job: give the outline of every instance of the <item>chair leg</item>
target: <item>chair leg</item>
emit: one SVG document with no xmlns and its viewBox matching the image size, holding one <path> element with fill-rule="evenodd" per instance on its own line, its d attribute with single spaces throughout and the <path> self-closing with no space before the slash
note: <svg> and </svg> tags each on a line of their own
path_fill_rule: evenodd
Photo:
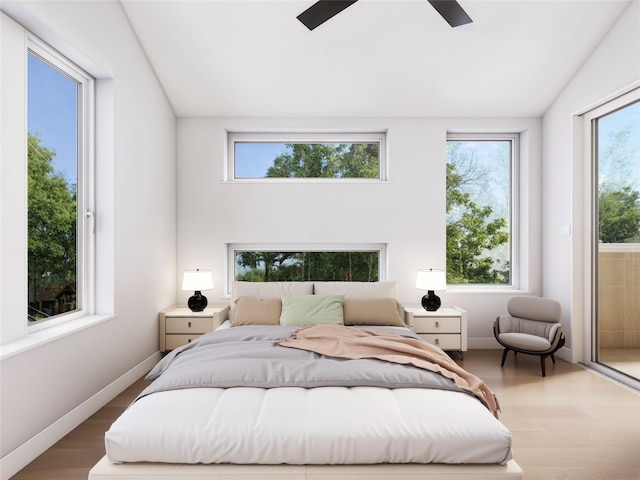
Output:
<svg viewBox="0 0 640 480">
<path fill-rule="evenodd" d="M 555 364 L 556 363 L 554 354 L 552 353 L 550 356 L 552 360 L 552 362 Z"/>
<path fill-rule="evenodd" d="M 545 363 L 546 355 L 542 355 L 540 358 L 541 358 L 541 363 L 542 377 L 544 377 L 546 376 L 545 367 Z"/>
<path fill-rule="evenodd" d="M 501 367 L 503 367 L 505 362 L 506 357 L 509 350 L 510 349 L 505 348 L 503 352 L 501 364 Z"/>
</svg>

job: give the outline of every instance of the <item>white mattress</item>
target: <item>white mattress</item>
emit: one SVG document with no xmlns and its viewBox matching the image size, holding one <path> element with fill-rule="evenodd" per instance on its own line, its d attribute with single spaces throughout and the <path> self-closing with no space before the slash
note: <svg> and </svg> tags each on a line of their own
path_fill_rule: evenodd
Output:
<svg viewBox="0 0 640 480">
<path fill-rule="evenodd" d="M 325 387 L 308 389 L 292 387 L 267 389 L 240 387 L 227 389 L 213 388 L 198 388 L 157 393 L 142 398 L 128 408 L 105 435 L 107 456 L 112 463 L 129 462 L 274 464 L 300 464 L 447 463 L 504 463 L 511 459 L 511 434 L 477 399 L 464 393 L 416 388 L 388 389 L 373 387 Z"/>
</svg>

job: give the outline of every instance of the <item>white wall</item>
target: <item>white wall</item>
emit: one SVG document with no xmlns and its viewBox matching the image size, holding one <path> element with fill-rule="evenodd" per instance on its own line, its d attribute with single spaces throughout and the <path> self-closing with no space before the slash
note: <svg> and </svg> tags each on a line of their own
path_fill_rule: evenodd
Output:
<svg viewBox="0 0 640 480">
<path fill-rule="evenodd" d="M 589 313 L 584 305 L 590 298 L 587 288 L 589 281 L 589 271 L 583 268 L 584 257 L 590 247 L 584 233 L 584 227 L 588 225 L 588 210 L 584 193 L 586 160 L 582 150 L 582 122 L 577 116 L 627 90 L 634 82 L 637 87 L 640 80 L 640 3 L 636 0 L 629 7 L 545 114 L 543 120 L 544 151 L 543 180 L 544 189 L 543 204 L 543 275 L 544 295 L 559 299 L 563 308 L 563 322 L 567 336 L 567 348 L 571 349 L 571 357 L 574 362 L 583 360 L 586 352 L 584 343 L 585 333 L 590 323 Z M 565 233 L 565 227 L 571 227 L 571 236 Z"/>
<path fill-rule="evenodd" d="M 325 243 L 383 243 L 388 245 L 388 280 L 396 280 L 398 299 L 404 303 L 417 304 L 424 293 L 414 289 L 417 268 L 445 268 L 445 209 L 446 131 L 464 132 L 495 131 L 522 132 L 522 164 L 521 241 L 524 247 L 522 290 L 540 293 L 540 196 L 541 132 L 539 119 L 403 119 L 391 118 L 275 119 L 191 118 L 178 120 L 178 271 L 193 268 L 211 268 L 214 273 L 214 289 L 205 293 L 210 303 L 226 301 L 226 245 L 230 243 L 320 244 Z M 290 129 L 347 131 L 351 129 L 387 130 L 388 134 L 388 182 L 379 184 L 337 183 L 272 184 L 224 182 L 226 139 L 226 131 L 275 131 Z M 497 314 L 504 312 L 506 302 L 514 292 L 448 292 L 441 295 L 444 304 L 455 304 L 469 310 L 469 333 L 471 346 L 494 346 L 491 323 Z M 190 293 L 177 290 L 177 295 L 184 302 Z"/>
<path fill-rule="evenodd" d="M 24 32 L 20 26 L 3 17 L 2 46 L 2 281 L 1 285 L 3 340 L 0 368 L 2 373 L 0 399 L 2 478 L 7 478 L 77 424 L 117 393 L 112 386 L 126 388 L 127 373 L 158 355 L 158 311 L 176 303 L 176 123 L 173 111 L 143 53 L 118 2 L 4 2 L 1 10 L 99 78 L 97 93 L 97 184 L 98 314 L 113 314 L 85 329 L 72 329 L 64 334 L 56 326 L 44 335 L 46 342 L 34 341 L 41 336 L 26 335 L 26 291 L 20 278 L 20 266 L 26 265 L 24 192 L 26 165 L 24 108 L 25 104 Z M 8 281 L 5 269 L 8 261 L 18 268 L 12 272 L 14 282 Z M 18 135 L 7 135 L 4 127 L 13 122 Z M 12 204 L 11 214 L 7 214 L 6 201 Z"/>
</svg>

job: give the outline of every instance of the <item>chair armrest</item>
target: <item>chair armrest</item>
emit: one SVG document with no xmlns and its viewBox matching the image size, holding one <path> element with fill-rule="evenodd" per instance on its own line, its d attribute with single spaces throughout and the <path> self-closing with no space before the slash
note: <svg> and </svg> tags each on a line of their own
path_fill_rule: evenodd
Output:
<svg viewBox="0 0 640 480">
<path fill-rule="evenodd" d="M 553 345 L 557 344 L 563 337 L 564 339 L 564 332 L 561 324 L 560 323 L 556 323 L 552 325 L 552 326 L 549 330 L 549 334 L 548 341 Z"/>
</svg>

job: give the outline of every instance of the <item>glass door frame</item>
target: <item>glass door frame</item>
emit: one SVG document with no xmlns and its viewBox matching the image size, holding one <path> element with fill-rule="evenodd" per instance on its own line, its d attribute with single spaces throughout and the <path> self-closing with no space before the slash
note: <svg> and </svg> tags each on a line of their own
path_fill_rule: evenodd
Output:
<svg viewBox="0 0 640 480">
<path fill-rule="evenodd" d="M 585 210 L 586 216 L 585 225 L 587 232 L 585 233 L 587 244 L 585 250 L 585 272 L 587 278 L 585 284 L 585 324 L 584 328 L 585 340 L 584 357 L 583 362 L 590 368 L 627 386 L 640 390 L 640 380 L 625 374 L 599 361 L 599 353 L 598 330 L 599 326 L 598 311 L 599 304 L 598 297 L 599 273 L 599 230 L 598 203 L 599 191 L 598 187 L 599 169 L 597 154 L 598 150 L 598 119 L 608 114 L 612 113 L 640 100 L 640 87 L 634 89 L 611 100 L 583 114 L 583 121 L 585 164 Z"/>
</svg>

